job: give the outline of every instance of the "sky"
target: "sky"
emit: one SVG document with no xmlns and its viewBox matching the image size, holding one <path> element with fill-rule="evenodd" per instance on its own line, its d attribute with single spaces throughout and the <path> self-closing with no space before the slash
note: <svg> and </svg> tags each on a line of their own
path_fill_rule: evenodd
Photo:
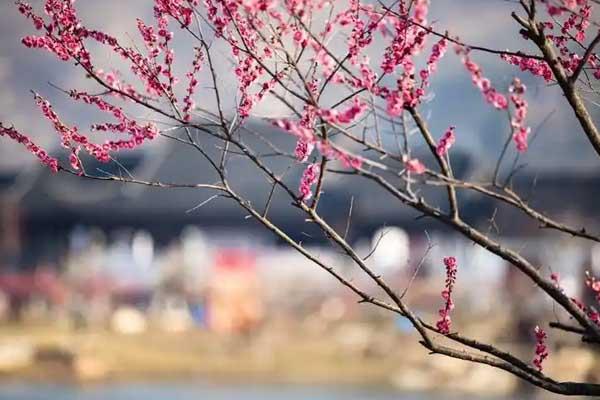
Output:
<svg viewBox="0 0 600 400">
<path fill-rule="evenodd" d="M 36 90 L 49 98 L 70 122 L 85 124 L 86 116 L 58 91 L 49 86 L 48 81 L 65 88 L 80 87 L 88 84 L 82 74 L 72 66 L 60 62 L 47 53 L 28 49 L 20 44 L 20 37 L 33 32 L 32 27 L 20 16 L 11 0 L 0 3 L 0 120 L 8 125 L 13 124 L 21 131 L 32 136 L 41 144 L 51 149 L 57 145 L 56 134 L 39 114 L 29 90 Z M 492 55 L 478 53 L 474 57 L 497 88 L 507 88 L 514 76 L 520 76 L 529 89 L 527 96 L 530 106 L 529 122 L 533 130 L 542 124 L 539 135 L 523 159 L 533 172 L 569 171 L 575 173 L 593 173 L 600 165 L 599 159 L 590 147 L 557 87 L 548 87 L 539 79 L 522 73 Z M 453 52 L 447 52 L 432 83 L 434 98 L 421 108 L 433 132 L 439 137 L 451 124 L 456 126 L 457 141 L 456 150 L 470 153 L 483 168 L 487 168 L 506 138 L 508 125 L 506 115 L 493 110 L 483 101 L 479 92 L 471 83 L 469 75 Z M 430 17 L 438 31 L 447 31 L 459 36 L 465 43 L 515 50 L 528 47 L 518 33 L 518 29 L 509 13 L 516 7 L 515 3 L 503 0 L 437 0 L 432 2 Z M 136 16 L 151 20 L 151 2 L 147 0 L 106 0 L 102 1 L 78 0 L 77 6 L 83 19 L 92 27 L 98 27 L 119 37 L 138 40 L 135 25 Z M 36 165 L 36 160 L 25 151 L 5 138 L 0 138 L 0 171 L 12 171 Z M 278 116 L 282 109 L 280 105 L 269 100 L 255 109 L 257 116 Z M 229 71 L 223 67 L 220 84 L 235 98 L 235 84 Z M 185 50 L 189 45 L 184 38 L 181 48 L 175 48 L 176 55 L 183 65 L 189 65 L 190 54 Z M 219 66 L 228 65 L 224 54 Z M 31 1 L 34 6 L 42 5 L 41 0 Z M 590 105 L 591 112 L 597 115 L 596 106 Z M 105 63 L 110 64 L 118 61 L 108 58 Z"/>
</svg>

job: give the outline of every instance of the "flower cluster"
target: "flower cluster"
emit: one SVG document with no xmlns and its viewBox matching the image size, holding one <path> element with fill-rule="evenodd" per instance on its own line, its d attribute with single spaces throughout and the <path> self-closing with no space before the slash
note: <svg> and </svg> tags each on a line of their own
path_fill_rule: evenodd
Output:
<svg viewBox="0 0 600 400">
<path fill-rule="evenodd" d="M 194 93 L 196 88 L 198 84 L 198 80 L 196 77 L 196 75 L 200 70 L 202 66 L 203 54 L 200 48 L 195 48 L 196 54 L 192 66 L 192 70 L 186 74 L 189 80 L 188 86 L 186 91 L 186 95 L 184 98 L 184 107 L 183 111 L 184 117 L 183 116 L 184 121 L 189 122 L 191 118 L 190 112 L 194 109 L 195 105 L 193 98 Z"/>
<path fill-rule="evenodd" d="M 406 107 L 415 107 L 419 102 L 425 93 L 424 89 L 420 87 L 416 87 L 413 79 L 404 76 L 398 81 L 399 89 L 400 90 L 390 91 L 386 98 L 387 104 L 386 110 L 390 116 L 400 116 Z"/>
<path fill-rule="evenodd" d="M 368 105 L 360 100 L 358 97 L 354 97 L 352 105 L 346 109 L 341 111 L 333 110 L 334 109 L 319 110 L 317 111 L 318 115 L 322 117 L 326 121 L 332 124 L 345 124 L 350 123 L 354 121 L 360 116 L 368 109 Z"/>
<path fill-rule="evenodd" d="M 181 25 L 188 26 L 192 23 L 193 10 L 192 6 L 196 6 L 199 4 L 199 0 L 154 0 L 154 11 L 156 16 L 168 15 L 176 19 Z"/>
<path fill-rule="evenodd" d="M 511 120 L 511 125 L 513 132 L 513 137 L 518 151 L 523 152 L 527 150 L 528 146 L 527 139 L 530 132 L 530 128 L 524 125 L 524 123 L 528 110 L 528 104 L 523 95 L 526 91 L 526 87 L 518 78 L 514 78 L 512 85 L 509 88 L 511 102 L 514 104 L 514 114 Z"/>
<path fill-rule="evenodd" d="M 562 292 L 564 292 L 564 289 L 561 287 L 560 282 L 560 275 L 557 273 L 553 272 L 552 274 L 551 272 L 550 278 L 554 284 L 554 286 Z"/>
<path fill-rule="evenodd" d="M 137 19 L 137 25 L 147 52 L 146 56 L 132 48 L 124 48 L 119 45 L 114 46 L 113 50 L 123 58 L 131 62 L 131 70 L 145 84 L 146 92 L 151 95 L 159 97 L 166 96 L 169 101 L 174 104 L 179 102 L 174 93 L 174 86 L 178 83 L 178 79 L 174 74 L 174 51 L 169 45 L 175 34 L 169 30 L 169 17 L 173 18 L 180 24 L 184 24 L 182 12 L 177 11 L 180 7 L 165 1 L 156 0 L 154 10 L 156 26 L 146 25 L 141 19 Z M 162 61 L 158 59 L 161 53 L 164 54 Z"/>
<path fill-rule="evenodd" d="M 545 61 L 527 57 L 523 57 L 515 55 L 506 55 L 504 54 L 500 57 L 510 64 L 519 67 L 521 71 L 527 71 L 534 75 L 542 77 L 546 82 L 552 82 L 554 78 L 552 71 L 548 65 Z"/>
<path fill-rule="evenodd" d="M 542 0 L 550 19 L 539 24 L 541 30 L 543 29 L 545 37 L 552 42 L 559 52 L 558 60 L 568 74 L 572 74 L 579 68 L 583 57 L 572 50 L 573 44 L 583 47 L 587 30 L 591 24 L 590 19 L 592 12 L 592 8 L 589 0 Z M 531 58 L 509 55 L 505 55 L 501 57 L 511 64 L 518 66 L 524 71 L 528 71 L 543 78 L 548 82 L 553 81 L 553 73 L 545 61 Z M 591 54 L 587 61 L 596 79 L 600 79 L 600 67 L 595 54 Z"/>
<path fill-rule="evenodd" d="M 134 119 L 127 117 L 123 109 L 108 102 L 98 96 L 88 94 L 88 93 L 71 90 L 70 95 L 74 100 L 81 101 L 87 104 L 94 105 L 101 111 L 111 114 L 117 121 L 117 123 L 96 124 L 92 126 L 95 130 L 116 132 L 121 133 L 127 133 L 131 136 L 131 140 L 124 140 L 116 142 L 107 141 L 106 145 L 112 150 L 117 150 L 121 148 L 133 148 L 139 145 L 146 140 L 154 139 L 159 133 L 158 129 L 154 123 L 148 123 L 141 125 Z"/>
<path fill-rule="evenodd" d="M 574 303 L 591 321 L 600 326 L 600 313 L 595 308 L 586 306 L 583 302 L 576 298 L 570 296 L 570 301 Z M 597 301 L 600 301 L 600 282 L 587 271 L 586 272 L 586 278 L 585 282 L 587 286 L 595 292 Z M 564 293 L 565 292 L 564 288 L 560 284 L 559 279 L 559 275 L 556 273 L 552 273 L 550 277 L 554 284 L 557 289 Z"/>
<path fill-rule="evenodd" d="M 295 155 L 296 159 L 300 162 L 306 162 L 308 159 L 314 148 L 314 142 L 312 142 L 299 138 L 296 145 L 295 150 Z"/>
<path fill-rule="evenodd" d="M 168 43 L 173 34 L 167 30 L 167 17 L 164 10 L 168 10 L 173 14 L 167 14 L 182 17 L 182 12 L 176 10 L 182 9 L 183 5 L 175 6 L 175 3 L 182 3 L 181 0 L 162 1 L 156 0 L 155 5 L 155 16 L 157 20 L 158 28 L 149 26 L 138 20 L 138 28 L 149 55 L 145 56 L 134 48 L 127 48 L 120 45 L 117 39 L 103 32 L 86 28 L 78 18 L 74 5 L 74 1 L 68 0 L 46 0 L 44 9 L 48 17 L 45 19 L 34 13 L 31 6 L 23 2 L 18 2 L 19 10 L 24 16 L 32 21 L 36 29 L 45 31 L 43 36 L 32 35 L 24 37 L 21 42 L 27 47 L 45 49 L 54 54 L 63 61 L 75 60 L 79 64 L 89 73 L 95 74 L 95 78 L 102 79 L 95 66 L 86 45 L 86 40 L 93 40 L 101 44 L 106 45 L 119 56 L 130 63 L 130 69 L 144 84 L 146 92 L 150 95 L 159 97 L 166 94 L 171 102 L 178 102 L 171 89 L 176 82 L 172 66 L 174 59 L 172 50 L 168 48 Z M 157 58 L 161 51 L 165 53 L 164 62 L 159 62 Z M 129 93 L 133 88 L 123 92 L 134 98 L 139 98 L 138 94 Z M 161 82 L 161 75 L 167 77 L 167 83 Z M 102 81 L 108 87 L 113 87 L 108 81 Z"/>
<path fill-rule="evenodd" d="M 170 48 L 169 44 L 173 37 L 173 32 L 169 31 L 168 23 L 168 19 L 166 15 L 161 15 L 157 18 L 158 30 L 158 34 L 160 38 L 159 45 L 164 53 L 164 66 L 162 69 L 162 74 L 167 80 L 166 84 L 164 84 L 165 90 L 168 97 L 171 102 L 176 103 L 177 99 L 174 94 L 173 90 L 175 85 L 178 81 L 173 72 L 174 56 L 174 50 Z"/>
<path fill-rule="evenodd" d="M 390 45 L 386 48 L 381 66 L 382 70 L 386 73 L 393 73 L 398 66 L 401 66 L 404 70 L 405 75 L 410 75 L 414 73 L 414 65 L 412 57 L 417 54 L 424 48 L 427 31 L 418 26 L 425 24 L 428 11 L 429 0 L 418 0 L 414 2 L 413 15 L 409 16 L 404 4 L 399 5 L 401 9 L 399 14 L 405 17 L 394 19 L 393 22 L 395 32 Z"/>
<path fill-rule="evenodd" d="M 138 18 L 137 23 L 138 30 L 144 42 L 145 46 L 149 53 L 149 57 L 153 59 L 157 58 L 161 51 L 158 45 L 158 37 L 153 26 L 149 26 L 145 24 L 142 20 Z"/>
<path fill-rule="evenodd" d="M 377 83 L 378 76 L 369 65 L 370 60 L 368 57 L 364 57 L 359 66 L 361 78 L 357 78 L 350 82 L 354 87 L 359 88 L 363 88 L 372 93 L 378 96 L 382 93 L 382 89 Z"/>
<path fill-rule="evenodd" d="M 295 121 L 287 119 L 278 119 L 272 122 L 274 125 L 286 131 L 294 136 L 300 140 L 308 142 L 314 143 L 317 139 L 312 129 L 306 126 L 302 123 Z"/>
<path fill-rule="evenodd" d="M 547 336 L 546 332 L 537 325 L 534 330 L 536 341 L 535 352 L 535 356 L 533 360 L 533 364 L 540 373 L 543 369 L 543 361 L 547 358 L 549 354 L 548 349 L 546 344 Z"/>
<path fill-rule="evenodd" d="M 360 1 L 356 0 L 351 0 L 349 9 L 348 18 L 349 22 L 352 26 L 352 31 L 348 39 L 348 54 L 351 62 L 356 63 L 360 52 L 363 49 L 371 43 L 372 39 L 370 32 L 366 30 L 366 23 L 358 17 L 358 14 L 360 6 Z"/>
<path fill-rule="evenodd" d="M 568 36 L 572 37 L 579 42 L 584 42 L 586 35 L 586 30 L 590 25 L 591 7 L 588 0 L 562 0 L 562 5 L 558 5 L 554 2 L 545 0 L 547 10 L 549 15 L 555 19 L 562 16 L 566 16 L 565 20 L 561 22 L 561 33 L 565 36 L 549 37 L 552 39 L 557 39 L 566 42 Z M 567 55 L 568 51 L 563 52 L 563 46 L 559 46 L 560 52 Z M 550 29 L 553 27 L 549 21 L 545 26 Z"/>
<path fill-rule="evenodd" d="M 415 158 L 411 158 L 413 159 L 407 159 L 404 163 L 405 166 L 407 170 L 408 171 L 417 175 L 422 174 L 426 171 L 426 167 L 421 163 L 421 161 Z"/>
<path fill-rule="evenodd" d="M 229 46 L 235 63 L 234 74 L 238 82 L 239 98 L 240 98 L 237 111 L 242 120 L 248 118 L 253 108 L 270 88 L 274 81 L 261 83 L 261 79 L 267 72 L 263 65 L 276 55 L 270 44 L 277 40 L 274 35 L 267 38 L 261 35 L 260 29 L 265 26 L 265 22 L 258 17 L 265 14 L 279 27 L 279 41 L 282 36 L 291 32 L 290 25 L 284 21 L 284 16 L 274 8 L 276 4 L 275 0 L 263 1 L 250 1 L 238 2 L 223 0 L 206 0 L 204 3 L 208 10 L 208 19 L 215 28 L 217 37 L 223 37 Z M 260 45 L 263 38 L 267 40 L 267 45 Z M 271 79 L 275 79 L 278 74 L 271 74 Z M 258 92 L 252 89 L 257 86 Z"/>
<path fill-rule="evenodd" d="M 51 123 L 59 136 L 61 145 L 65 148 L 70 150 L 70 156 L 71 166 L 76 170 L 82 170 L 78 155 L 82 149 L 101 162 L 110 162 L 110 152 L 125 149 L 132 149 L 142 144 L 145 140 L 152 139 L 159 133 L 154 124 L 150 123 L 142 125 L 126 116 L 121 108 L 114 106 L 98 96 L 72 90 L 69 95 L 74 99 L 94 105 L 102 111 L 109 113 L 116 118 L 117 123 L 108 123 L 92 125 L 92 129 L 99 131 L 110 131 L 130 134 L 130 139 L 114 140 L 105 141 L 102 145 L 93 143 L 85 136 L 79 133 L 78 127 L 70 127 L 62 121 L 54 110 L 50 102 L 35 93 L 35 100 L 42 113 Z M 44 163 L 55 169 L 53 163 L 49 161 Z M 19 137 L 10 136 L 14 139 L 21 141 Z"/>
<path fill-rule="evenodd" d="M 403 18 L 393 18 L 392 22 L 394 30 L 390 44 L 386 47 L 380 67 L 384 74 L 394 74 L 400 67 L 402 71 L 396 82 L 396 87 L 375 88 L 377 94 L 385 98 L 387 103 L 386 111 L 393 117 L 401 115 L 404 109 L 417 106 L 425 94 L 424 88 L 428 83 L 429 76 L 436 68 L 436 64 L 443 55 L 446 47 L 445 42 L 441 41 L 432 47 L 432 53 L 424 70 L 419 73 L 422 81 L 420 86 L 415 80 L 416 71 L 414 57 L 421 53 L 425 46 L 428 31 L 421 26 L 426 23 L 429 1 L 425 0 L 419 0 L 414 2 L 411 8 L 413 15 L 409 15 L 410 10 L 401 1 L 399 14 Z"/>
<path fill-rule="evenodd" d="M 297 137 L 298 141 L 296 147 L 296 156 L 299 161 L 304 161 L 312 151 L 315 146 L 322 156 L 326 157 L 333 160 L 339 160 L 346 168 L 360 168 L 362 164 L 362 159 L 336 147 L 328 140 L 315 135 L 312 128 L 307 127 L 305 122 L 301 122 L 284 119 L 274 120 L 274 125 L 288 132 Z"/>
<path fill-rule="evenodd" d="M 29 152 L 36 156 L 37 158 L 53 172 L 57 172 L 59 168 L 58 160 L 48 155 L 47 151 L 38 146 L 33 142 L 25 135 L 20 133 L 13 127 L 4 127 L 0 122 L 0 136 L 6 136 L 19 143 L 23 144 Z"/>
<path fill-rule="evenodd" d="M 121 79 L 118 71 L 112 71 L 106 72 L 101 69 L 96 70 L 96 75 L 106 83 L 109 87 L 113 89 L 109 94 L 115 97 L 122 99 L 127 99 L 128 97 L 132 99 L 140 100 L 144 97 L 130 84 L 125 82 Z"/>
<path fill-rule="evenodd" d="M 357 169 L 361 168 L 363 160 L 359 157 L 351 154 L 343 150 L 341 150 L 333 146 L 331 142 L 327 140 L 318 140 L 316 144 L 318 151 L 325 157 L 332 160 L 339 160 L 344 167 Z"/>
<path fill-rule="evenodd" d="M 450 126 L 444 134 L 436 147 L 436 152 L 438 156 L 442 157 L 446 155 L 449 150 L 455 142 L 455 136 L 454 132 L 455 128 L 454 126 Z"/>
<path fill-rule="evenodd" d="M 85 66 L 90 67 L 91 65 L 89 53 L 85 48 L 82 42 L 83 38 L 89 37 L 91 32 L 81 26 L 72 1 L 56 0 L 46 0 L 44 10 L 49 17 L 47 21 L 33 12 L 33 8 L 27 3 L 19 1 L 17 3 L 19 11 L 27 18 L 32 20 L 35 28 L 40 31 L 46 31 L 43 36 L 30 35 L 23 38 L 22 42 L 26 47 L 44 49 L 54 54 L 61 60 L 66 61 L 74 58 Z"/>
<path fill-rule="evenodd" d="M 303 202 L 309 200 L 312 196 L 312 186 L 317 182 L 320 172 L 320 166 L 318 163 L 314 163 L 308 165 L 304 171 L 301 179 L 299 189 L 300 194 L 300 198 Z"/>
<path fill-rule="evenodd" d="M 484 96 L 485 100 L 497 109 L 502 110 L 508 108 L 508 102 L 505 96 L 497 91 L 491 84 L 490 80 L 484 77 L 481 69 L 478 64 L 471 59 L 469 49 L 458 45 L 455 48 L 456 53 L 461 56 L 461 61 L 471 75 L 473 84 L 481 91 Z"/>
<path fill-rule="evenodd" d="M 579 300 L 575 298 L 571 297 L 570 300 L 593 322 L 597 325 L 600 326 L 600 312 L 596 311 L 597 310 L 591 307 L 587 307 L 584 303 Z"/>
<path fill-rule="evenodd" d="M 428 60 L 426 68 L 420 71 L 420 76 L 422 80 L 422 85 L 424 86 L 428 85 L 430 76 L 437 70 L 437 66 L 440 60 L 444 55 L 446 53 L 448 44 L 447 44 L 447 39 L 443 38 L 432 46 L 432 50 Z"/>
<path fill-rule="evenodd" d="M 457 268 L 457 261 L 455 257 L 447 257 L 443 259 L 443 261 L 446 268 L 446 275 L 445 288 L 441 293 L 443 299 L 445 300 L 444 307 L 439 310 L 440 319 L 437 321 L 436 326 L 439 332 L 445 335 L 450 333 L 451 324 L 452 324 L 450 313 L 454 307 L 454 303 L 452 297 L 453 288 L 456 280 Z"/>
<path fill-rule="evenodd" d="M 585 282 L 588 287 L 594 292 L 596 300 L 600 303 L 600 280 L 595 277 L 588 271 L 586 271 L 586 278 Z"/>
</svg>

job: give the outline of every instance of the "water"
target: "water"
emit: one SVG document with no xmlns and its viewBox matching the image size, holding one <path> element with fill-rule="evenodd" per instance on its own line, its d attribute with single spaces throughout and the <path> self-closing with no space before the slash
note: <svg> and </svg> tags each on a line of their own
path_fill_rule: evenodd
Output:
<svg viewBox="0 0 600 400">
<path fill-rule="evenodd" d="M 331 386 L 299 386 L 195 383 L 115 383 L 84 386 L 53 384 L 9 383 L 11 384 L 0 384 L 0 400 L 193 400 L 343 400 L 448 400 L 452 399 L 473 400 L 477 399 L 463 396 L 430 395 L 418 394 L 404 394 L 393 391 L 380 390 L 371 388 L 358 388 Z"/>
</svg>

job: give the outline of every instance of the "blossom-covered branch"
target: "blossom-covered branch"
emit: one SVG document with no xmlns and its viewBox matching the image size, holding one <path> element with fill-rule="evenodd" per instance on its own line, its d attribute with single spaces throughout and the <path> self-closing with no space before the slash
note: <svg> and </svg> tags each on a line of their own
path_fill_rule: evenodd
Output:
<svg viewBox="0 0 600 400">
<path fill-rule="evenodd" d="M 397 0 L 390 4 L 346 0 L 153 0 L 153 19 L 134 18 L 132 22 L 138 44 L 130 45 L 110 33 L 86 26 L 72 0 L 45 0 L 43 12 L 20 0 L 16 6 L 37 33 L 21 39 L 26 47 L 45 51 L 62 61 L 76 64 L 100 91 L 72 88 L 63 91 L 71 100 L 89 106 L 104 119 L 84 127 L 68 123 L 69 116 L 54 109 L 55 102 L 35 91 L 34 101 L 57 135 L 56 146 L 44 150 L 6 121 L 0 128 L 0 135 L 17 142 L 54 172 L 70 173 L 88 179 L 175 189 L 192 188 L 212 191 L 242 207 L 257 222 L 328 273 L 363 301 L 407 318 L 417 332 L 423 346 L 433 353 L 496 367 L 552 392 L 575 395 L 600 395 L 600 385 L 586 382 L 559 382 L 544 374 L 542 366 L 550 351 L 543 328 L 536 329 L 536 355 L 533 364 L 489 343 L 463 336 L 449 315 L 456 304 L 453 297 L 458 265 L 453 254 L 443 259 L 446 275 L 438 321 L 430 323 L 420 318 L 390 282 L 370 267 L 365 258 L 321 212 L 320 199 L 326 197 L 332 174 L 345 174 L 375 195 L 387 192 L 393 205 L 409 207 L 447 226 L 516 268 L 569 317 L 573 328 L 589 341 L 600 341 L 600 318 L 594 307 L 569 297 L 552 276 L 546 276 L 537 264 L 463 217 L 460 190 L 516 209 L 543 228 L 597 242 L 599 234 L 555 220 L 533 206 L 509 184 L 498 185 L 497 174 L 505 174 L 509 183 L 515 169 L 500 171 L 504 153 L 490 165 L 497 165 L 495 174 L 472 182 L 451 167 L 457 151 L 471 150 L 452 114 L 437 132 L 426 115 L 437 112 L 432 99 L 446 62 L 458 62 L 464 72 L 460 76 L 481 99 L 489 118 L 498 121 L 508 112 L 507 145 L 514 141 L 517 152 L 525 154 L 531 146 L 534 104 L 519 76 L 528 73 L 540 78 L 540 84 L 557 83 L 594 149 L 600 154 L 600 135 L 581 93 L 581 85 L 600 79 L 600 60 L 595 52 L 600 35 L 591 34 L 593 9 L 590 0 L 528 0 L 514 10 L 514 29 L 534 44 L 537 52 L 495 50 L 494 46 L 474 46 L 448 32 L 440 33 L 429 19 L 429 0 Z M 169 183 L 108 175 L 97 176 L 87 171 L 85 154 L 103 163 L 112 162 L 115 156 L 158 140 L 169 140 L 192 149 L 214 169 L 216 182 Z M 379 291 L 377 296 L 345 277 L 335 266 L 325 263 L 267 216 L 275 196 L 281 196 L 301 213 L 298 224 L 310 222 L 328 238 Z M 229 159 L 242 156 L 265 180 L 266 204 L 247 199 L 229 179 Z M 285 160 L 294 177 L 285 179 L 247 139 L 249 134 L 268 147 L 269 156 Z M 249 123 L 261 118 L 287 140 L 283 145 Z M 494 56 L 508 80 L 497 79 L 479 57 Z M 98 47 L 118 57 L 123 68 L 102 64 L 106 58 L 97 56 Z M 286 114 L 259 116 L 259 108 L 273 109 L 273 103 L 286 110 Z M 598 297 L 599 281 L 590 274 L 584 282 Z M 71 162 L 61 165 L 61 152 Z M 488 165 L 477 166 L 485 175 Z"/>
</svg>

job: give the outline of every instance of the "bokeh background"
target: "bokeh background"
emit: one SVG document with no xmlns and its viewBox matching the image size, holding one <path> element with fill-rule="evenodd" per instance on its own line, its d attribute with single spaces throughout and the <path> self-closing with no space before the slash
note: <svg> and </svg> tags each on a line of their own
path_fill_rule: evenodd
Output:
<svg viewBox="0 0 600 400">
<path fill-rule="evenodd" d="M 212 195 L 192 190 L 166 190 L 88 181 L 69 176 L 50 174 L 16 144 L 2 139 L 0 153 L 0 399 L 155 399 L 172 398 L 251 399 L 364 399 L 520 398 L 537 396 L 515 379 L 490 368 L 426 355 L 406 321 L 360 303 L 328 275 L 277 240 L 231 202 L 216 200 L 197 207 Z M 409 293 L 410 303 L 424 317 L 435 320 L 444 276 L 442 257 L 455 254 L 460 264 L 457 292 L 456 325 L 465 333 L 503 345 L 527 359 L 533 357 L 532 327 L 556 317 L 552 304 L 498 258 L 427 219 L 423 219 L 385 195 L 333 176 L 328 182 L 321 210 L 335 226 L 344 229 L 351 200 L 354 212 L 347 239 L 365 256 L 379 243 L 368 263 L 402 291 L 424 253 L 428 253 Z M 520 158 L 519 186 L 533 203 L 558 219 L 593 230 L 599 229 L 600 165 L 558 89 L 519 72 L 493 56 L 477 54 L 476 58 L 497 87 L 505 88 L 518 75 L 529 88 L 530 117 L 535 138 L 526 154 Z M 75 68 L 20 45 L 20 38 L 32 31 L 11 2 L 0 3 L 0 121 L 17 126 L 47 148 L 58 152 L 56 137 L 35 106 L 30 90 L 41 92 L 74 124 L 89 125 L 88 115 L 47 82 L 63 88 L 84 87 L 90 83 Z M 433 131 L 440 132 L 455 124 L 458 140 L 453 152 L 453 166 L 461 175 L 476 179 L 489 173 L 507 136 L 508 120 L 488 110 L 457 57 L 445 57 L 434 80 L 434 95 L 423 108 Z M 564 288 L 574 295 L 585 297 L 582 277 L 585 270 L 600 271 L 600 249 L 587 242 L 545 232 L 519 218 L 517 213 L 479 197 L 463 197 L 465 215 L 551 272 L 560 272 Z M 450 31 L 469 43 L 509 49 L 527 48 L 509 14 L 516 4 L 506 1 L 441 0 L 432 3 L 430 16 L 439 31 Z M 119 163 L 141 179 L 198 183 L 214 181 L 208 166 L 193 152 L 159 139 L 137 151 L 119 157 Z M 151 20 L 151 5 L 146 0 L 77 2 L 83 20 L 125 39 L 135 36 L 135 17 Z M 310 226 L 298 223 L 298 212 L 283 198 L 275 200 L 269 214 L 294 237 L 367 288 L 354 266 Z M 580 347 L 574 337 L 552 331 L 552 352 L 547 369 L 559 379 L 599 380 L 598 356 Z M 263 202 L 270 186 L 242 160 L 231 162 L 232 181 L 248 198 Z M 250 124 L 290 151 L 293 141 L 263 120 L 286 114 L 275 100 L 267 99 L 254 112 Z M 223 53 L 220 85 L 236 90 Z M 116 173 L 120 166 L 88 164 L 93 170 Z M 211 96 L 200 93 L 198 102 L 213 108 Z M 186 58 L 185 42 L 176 54 Z M 297 179 L 299 171 L 291 171 L 289 180 Z"/>
</svg>

